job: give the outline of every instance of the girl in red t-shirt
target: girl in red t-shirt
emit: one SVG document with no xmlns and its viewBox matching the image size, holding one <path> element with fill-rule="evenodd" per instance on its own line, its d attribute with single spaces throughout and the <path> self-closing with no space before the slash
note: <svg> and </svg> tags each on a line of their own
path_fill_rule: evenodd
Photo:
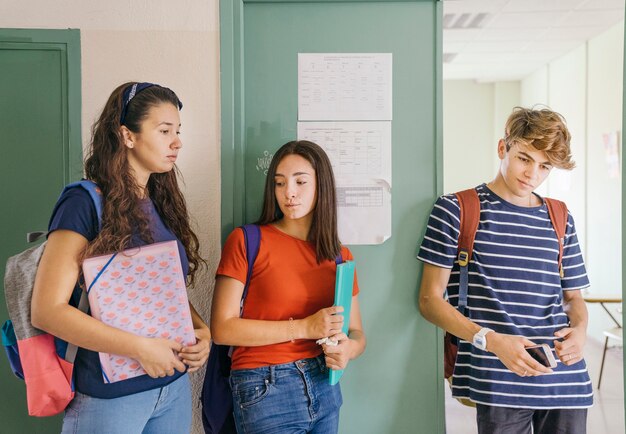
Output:
<svg viewBox="0 0 626 434">
<path fill-rule="evenodd" d="M 337 233 L 336 197 L 334 178 L 330 161 L 321 147 L 309 141 L 292 141 L 282 146 L 275 154 L 269 169 L 265 187 L 263 209 L 259 221 L 261 236 L 259 252 L 253 268 L 243 316 L 239 316 L 241 299 L 248 269 L 243 232 L 237 228 L 227 239 L 217 273 L 211 320 L 211 328 L 215 342 L 236 347 L 232 359 L 231 384 L 233 395 L 235 423 L 239 432 L 254 433 L 337 433 L 342 398 L 339 385 L 331 386 L 328 382 L 328 369 L 343 369 L 364 351 L 366 343 L 358 300 L 358 284 L 355 278 L 348 336 L 340 331 L 343 324 L 342 307 L 333 306 L 336 264 L 335 259 L 340 254 L 343 260 L 352 260 L 351 252 L 340 244 Z M 316 340 L 329 337 L 332 344 L 317 345 Z"/>
</svg>

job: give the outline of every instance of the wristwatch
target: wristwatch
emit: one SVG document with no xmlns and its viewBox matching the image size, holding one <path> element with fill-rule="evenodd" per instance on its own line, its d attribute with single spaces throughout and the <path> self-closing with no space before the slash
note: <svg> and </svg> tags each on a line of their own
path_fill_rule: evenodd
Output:
<svg viewBox="0 0 626 434">
<path fill-rule="evenodd" d="M 491 332 L 494 330 L 487 328 L 482 328 L 473 336 L 473 340 L 472 342 L 475 347 L 481 350 L 485 351 L 487 348 L 487 339 L 486 337 L 487 333 Z"/>
</svg>

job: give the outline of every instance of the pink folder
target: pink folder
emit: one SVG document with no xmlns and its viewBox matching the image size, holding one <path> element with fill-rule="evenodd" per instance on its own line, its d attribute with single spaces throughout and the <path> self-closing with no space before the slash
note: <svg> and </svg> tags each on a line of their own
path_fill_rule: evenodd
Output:
<svg viewBox="0 0 626 434">
<path fill-rule="evenodd" d="M 83 271 L 87 289 L 97 279 L 88 294 L 91 315 L 108 325 L 145 337 L 159 337 L 174 340 L 185 346 L 195 344 L 195 337 L 178 248 L 176 241 L 168 241 L 130 249 L 118 254 L 111 260 L 112 254 L 86 259 L 83 263 Z M 145 374 L 139 363 L 131 358 L 113 354 L 99 353 L 105 383 L 111 383 Z"/>
</svg>

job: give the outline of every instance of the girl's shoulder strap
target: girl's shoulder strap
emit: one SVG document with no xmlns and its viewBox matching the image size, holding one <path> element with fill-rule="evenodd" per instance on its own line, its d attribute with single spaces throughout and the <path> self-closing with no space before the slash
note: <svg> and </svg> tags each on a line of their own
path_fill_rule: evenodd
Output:
<svg viewBox="0 0 626 434">
<path fill-rule="evenodd" d="M 102 229 L 101 228 L 102 212 L 103 205 L 102 200 L 102 193 L 99 187 L 93 181 L 84 179 L 83 180 L 68 184 L 65 187 L 61 194 L 61 196 L 67 191 L 73 188 L 81 188 L 85 190 L 90 196 L 92 200 L 96 210 L 98 221 L 98 230 Z"/>
<path fill-rule="evenodd" d="M 243 312 L 243 305 L 248 292 L 254 264 L 258 255 L 260 246 L 261 236 L 260 226 L 255 224 L 247 224 L 240 227 L 243 232 L 246 251 L 246 257 L 248 265 L 246 280 L 240 306 L 240 316 Z"/>
</svg>

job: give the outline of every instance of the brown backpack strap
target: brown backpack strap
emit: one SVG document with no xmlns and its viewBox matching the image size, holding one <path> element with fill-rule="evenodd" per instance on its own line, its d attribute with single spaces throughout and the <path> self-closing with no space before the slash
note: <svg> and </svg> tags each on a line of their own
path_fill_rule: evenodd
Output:
<svg viewBox="0 0 626 434">
<path fill-rule="evenodd" d="M 468 266 L 472 256 L 474 240 L 478 227 L 480 215 L 480 203 L 476 189 L 469 189 L 456 193 L 460 208 L 460 230 L 458 244 L 459 282 L 459 287 L 457 308 L 460 313 L 464 315 L 468 297 L 468 285 L 469 281 Z"/>
<path fill-rule="evenodd" d="M 561 278 L 564 278 L 564 272 L 562 264 L 565 234 L 567 225 L 568 215 L 567 207 L 565 203 L 556 199 L 544 198 L 547 206 L 549 216 L 557 236 L 559 247 L 558 265 Z"/>
<path fill-rule="evenodd" d="M 479 223 L 480 215 L 480 202 L 476 190 L 472 188 L 455 193 L 459 203 L 460 209 L 460 231 L 458 243 L 458 258 L 460 266 L 466 266 L 470 261 L 472 256 L 474 240 Z"/>
</svg>

